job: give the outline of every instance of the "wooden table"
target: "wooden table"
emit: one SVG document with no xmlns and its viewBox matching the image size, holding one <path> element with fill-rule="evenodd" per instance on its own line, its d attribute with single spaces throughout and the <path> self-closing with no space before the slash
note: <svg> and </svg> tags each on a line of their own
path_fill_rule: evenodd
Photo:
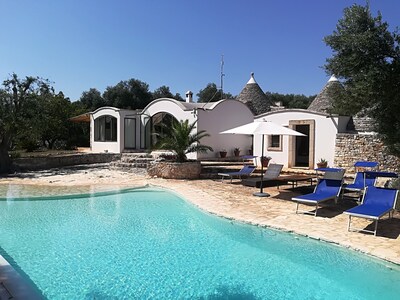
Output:
<svg viewBox="0 0 400 300">
<path fill-rule="evenodd" d="M 298 184 L 298 182 L 303 181 L 309 181 L 310 183 L 310 187 L 313 183 L 313 179 L 315 179 L 315 176 L 305 175 L 288 175 L 286 176 L 280 176 L 277 178 L 278 182 L 277 188 L 279 188 L 279 182 L 281 182 L 283 184 L 287 183 L 286 184 L 290 183 L 292 184 L 292 188 L 295 188 Z"/>
</svg>

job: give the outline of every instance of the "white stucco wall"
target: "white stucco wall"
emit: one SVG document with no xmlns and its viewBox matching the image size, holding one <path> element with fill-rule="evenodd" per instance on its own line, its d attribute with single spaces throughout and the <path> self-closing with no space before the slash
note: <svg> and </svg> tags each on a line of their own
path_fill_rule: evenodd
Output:
<svg viewBox="0 0 400 300">
<path fill-rule="evenodd" d="M 219 157 L 219 153 L 223 148 L 228 152 L 227 156 L 233 156 L 233 148 L 240 148 L 240 155 L 247 155 L 252 145 L 252 135 L 247 135 L 220 134 L 220 132 L 242 125 L 253 122 L 254 118 L 253 114 L 248 107 L 241 102 L 236 100 L 223 100 L 216 102 L 210 110 L 198 110 L 199 119 L 198 123 L 201 130 L 205 130 L 211 135 L 201 140 L 204 144 L 212 146 L 215 151 L 205 154 L 201 154 L 200 157 Z"/>
<path fill-rule="evenodd" d="M 166 98 L 162 98 L 153 101 L 142 111 L 143 115 L 152 116 L 158 113 L 162 113 L 163 112 L 168 113 L 172 115 L 179 121 L 188 119 L 191 124 L 195 119 L 195 117 L 192 110 L 186 110 L 178 101 L 171 99 Z"/>
<path fill-rule="evenodd" d="M 211 135 L 202 140 L 202 143 L 213 147 L 214 152 L 210 152 L 206 154 L 200 154 L 199 157 L 219 157 L 219 151 L 224 149 L 228 152 L 227 156 L 233 156 L 233 149 L 237 147 L 241 149 L 240 155 L 247 155 L 252 145 L 252 135 L 243 135 L 221 134 L 219 132 L 252 122 L 254 120 L 254 116 L 247 106 L 241 102 L 236 100 L 222 100 L 217 102 L 216 102 L 210 110 L 198 110 L 198 130 L 205 130 Z"/>
<path fill-rule="evenodd" d="M 113 153 L 117 153 L 121 152 L 121 120 L 118 108 L 108 107 L 103 107 L 98 109 L 92 113 L 90 122 L 91 138 L 92 152 L 96 153 L 105 152 Z M 105 116 L 108 115 L 117 118 L 117 142 L 104 142 L 94 141 L 94 120 L 102 116 Z"/>
<path fill-rule="evenodd" d="M 171 115 L 179 121 L 183 120 L 187 120 L 191 123 L 197 120 L 197 130 L 204 130 L 211 135 L 201 140 L 202 143 L 211 146 L 215 151 L 204 154 L 200 154 L 192 153 L 188 155 L 188 159 L 194 159 L 208 157 L 219 157 L 219 150 L 226 149 L 228 152 L 228 156 L 233 156 L 233 149 L 237 147 L 241 149 L 241 155 L 247 155 L 252 145 L 252 135 L 238 135 L 220 134 L 220 132 L 235 127 L 252 122 L 254 118 L 253 114 L 246 105 L 236 100 L 222 100 L 208 105 L 192 104 L 186 104 L 172 99 L 162 98 L 151 102 L 142 112 L 131 110 L 123 110 L 111 107 L 102 107 L 91 114 L 91 139 L 92 151 L 97 153 L 102 152 L 119 153 L 124 150 L 124 119 L 127 117 L 136 117 L 136 149 L 140 149 L 141 143 L 141 122 L 144 122 L 146 117 L 151 117 L 159 113 L 167 113 Z M 99 142 L 94 141 L 94 120 L 104 115 L 109 115 L 117 118 L 117 142 Z"/>
<path fill-rule="evenodd" d="M 151 102 L 143 111 L 143 116 L 153 116 L 159 113 L 168 113 L 175 117 L 179 121 L 189 120 L 189 123 L 195 122 L 196 118 L 195 114 L 193 113 L 193 109 L 187 110 L 179 101 L 172 99 L 164 98 L 160 98 L 162 99 L 157 99 Z M 188 155 L 188 159 L 197 159 L 196 153 L 192 153 Z"/>
<path fill-rule="evenodd" d="M 140 122 L 140 117 L 137 110 L 125 110 L 112 107 L 103 107 L 98 109 L 91 114 L 91 122 L 90 127 L 91 133 L 90 135 L 92 152 L 97 153 L 105 152 L 114 153 L 119 153 L 123 151 L 125 143 L 124 136 L 124 121 L 126 117 L 132 118 L 136 118 L 136 144 L 138 148 L 140 142 L 139 138 Z M 117 142 L 106 142 L 94 141 L 94 120 L 98 118 L 107 115 L 117 118 Z"/>
<path fill-rule="evenodd" d="M 341 119 L 339 123 L 339 117 L 334 117 L 323 114 L 315 113 L 306 110 L 288 109 L 286 110 L 272 112 L 262 115 L 256 117 L 256 120 L 264 119 L 284 126 L 288 126 L 290 120 L 315 120 L 315 126 L 314 161 L 314 165 L 322 158 L 326 159 L 331 167 L 333 166 L 335 147 L 335 141 L 338 130 L 343 130 L 345 120 Z M 282 151 L 267 151 L 267 136 L 265 136 L 265 147 L 264 154 L 272 157 L 271 162 L 284 164 L 284 166 L 288 166 L 289 158 L 289 136 L 283 136 L 282 141 Z M 261 136 L 255 136 L 254 140 L 255 150 L 255 155 L 261 156 Z"/>
<path fill-rule="evenodd" d="M 208 157 L 215 157 L 219 156 L 219 151 L 223 148 L 228 151 L 228 156 L 232 156 L 234 147 L 238 147 L 242 149 L 241 155 L 246 154 L 252 143 L 251 136 L 235 135 L 224 135 L 218 134 L 222 131 L 254 121 L 253 120 L 254 116 L 247 106 L 240 102 L 235 100 L 223 100 L 216 102 L 211 105 L 207 105 L 208 109 L 202 108 L 204 105 L 197 105 L 198 107 L 194 109 L 195 104 L 191 110 L 178 101 L 172 99 L 162 98 L 154 101 L 146 107 L 142 114 L 152 116 L 158 113 L 165 112 L 171 114 L 179 121 L 188 119 L 190 123 L 197 121 L 197 130 L 206 130 L 210 137 L 206 137 L 200 141 L 204 144 L 211 146 L 215 152 L 201 153 L 198 154 L 194 153 L 189 154 L 187 158 L 194 159 Z"/>
</svg>

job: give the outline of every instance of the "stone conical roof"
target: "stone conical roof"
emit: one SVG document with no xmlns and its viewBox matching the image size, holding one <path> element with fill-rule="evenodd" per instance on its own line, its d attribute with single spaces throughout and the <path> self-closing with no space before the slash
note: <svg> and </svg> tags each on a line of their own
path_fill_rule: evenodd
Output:
<svg viewBox="0 0 400 300">
<path fill-rule="evenodd" d="M 254 115 L 258 115 L 269 111 L 271 104 L 266 95 L 257 83 L 254 78 L 254 73 L 251 73 L 250 79 L 237 97 L 237 99 L 247 105 L 253 113 Z"/>
<path fill-rule="evenodd" d="M 339 81 L 335 76 L 336 75 L 332 75 L 322 90 L 311 103 L 308 108 L 308 110 L 324 113 L 328 113 L 331 108 L 332 110 L 332 104 L 333 100 L 331 95 L 329 95 L 329 90 L 333 89 L 338 88 L 342 89 L 343 87 L 341 83 Z"/>
</svg>

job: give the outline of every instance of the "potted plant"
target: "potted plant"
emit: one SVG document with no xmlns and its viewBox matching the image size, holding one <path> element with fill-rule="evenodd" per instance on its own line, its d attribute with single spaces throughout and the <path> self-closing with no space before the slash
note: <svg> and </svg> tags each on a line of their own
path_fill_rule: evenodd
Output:
<svg viewBox="0 0 400 300">
<path fill-rule="evenodd" d="M 317 161 L 317 167 L 320 168 L 326 168 L 328 164 L 327 160 L 326 160 L 323 158 L 322 157 L 319 161 L 318 163 Z"/>
<path fill-rule="evenodd" d="M 221 149 L 219 153 L 221 158 L 225 158 L 227 154 L 227 153 L 226 149 Z"/>
<path fill-rule="evenodd" d="M 263 167 L 268 167 L 269 162 L 272 158 L 269 156 L 265 156 L 261 157 L 261 163 Z"/>
<path fill-rule="evenodd" d="M 240 148 L 234 148 L 234 154 L 237 158 L 240 154 Z"/>
<path fill-rule="evenodd" d="M 156 134 L 161 137 L 157 145 L 155 145 L 155 149 L 168 150 L 172 152 L 171 158 L 175 161 L 156 161 L 147 168 L 147 171 L 150 176 L 155 176 L 163 178 L 184 179 L 192 179 L 199 178 L 201 170 L 201 165 L 200 161 L 188 161 L 186 154 L 194 152 L 205 153 L 208 151 L 213 151 L 212 147 L 200 143 L 201 139 L 210 135 L 204 130 L 193 132 L 197 121 L 191 123 L 187 120 L 184 121 L 174 121 L 171 125 L 162 124 L 164 130 L 162 134 Z"/>
</svg>

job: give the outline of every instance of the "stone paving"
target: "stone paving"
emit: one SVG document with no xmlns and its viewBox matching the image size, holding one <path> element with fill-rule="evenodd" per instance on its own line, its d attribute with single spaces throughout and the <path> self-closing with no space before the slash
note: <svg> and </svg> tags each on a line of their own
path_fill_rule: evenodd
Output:
<svg viewBox="0 0 400 300">
<path fill-rule="evenodd" d="M 143 171 L 133 172 L 124 172 L 116 170 L 109 170 L 107 166 L 101 165 L 96 167 L 64 169 L 18 174 L 0 179 L 0 197 L 4 197 L 4 195 L 10 187 L 20 184 L 25 184 L 25 190 L 17 192 L 32 195 L 48 194 L 53 190 L 57 193 L 68 190 L 72 186 L 78 191 L 84 191 L 88 189 L 98 191 L 124 187 L 129 187 L 149 185 L 166 188 L 174 191 L 190 202 L 202 209 L 217 215 L 257 225 L 271 227 L 338 244 L 396 263 L 400 265 L 400 213 L 395 213 L 394 218 L 381 220 L 378 227 L 378 236 L 363 233 L 347 231 L 348 216 L 341 213 L 355 204 L 348 200 L 339 201 L 339 204 L 329 203 L 318 211 L 318 217 L 302 214 L 295 214 L 296 204 L 290 200 L 292 196 L 299 194 L 299 189 L 292 190 L 289 185 L 280 188 L 270 187 L 263 189 L 272 195 L 266 198 L 261 198 L 251 195 L 259 189 L 242 186 L 237 180 L 231 184 L 226 181 L 222 183 L 220 180 L 170 180 L 147 177 Z M 367 220 L 355 218 L 354 225 L 358 228 L 373 228 Z M 307 209 L 313 207 L 301 207 Z"/>
</svg>

